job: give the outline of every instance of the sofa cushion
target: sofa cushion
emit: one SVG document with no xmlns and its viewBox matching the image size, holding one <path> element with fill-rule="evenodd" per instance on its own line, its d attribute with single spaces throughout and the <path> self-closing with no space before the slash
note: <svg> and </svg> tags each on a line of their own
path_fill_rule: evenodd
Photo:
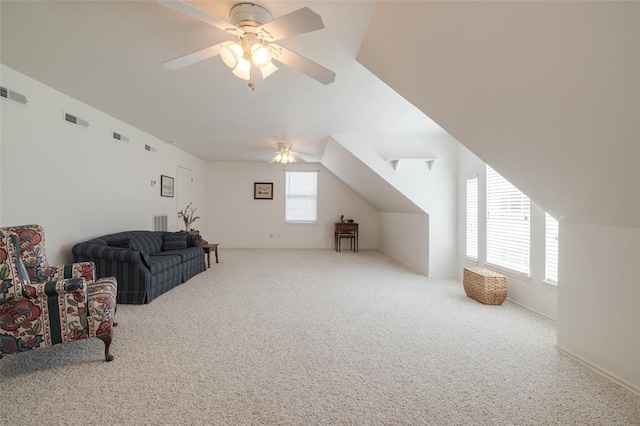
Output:
<svg viewBox="0 0 640 426">
<path fill-rule="evenodd" d="M 168 233 L 163 236 L 163 242 L 162 251 L 166 251 L 186 249 L 187 247 L 187 238 L 188 234 L 184 233 Z"/>
<path fill-rule="evenodd" d="M 134 249 L 147 254 L 153 254 L 162 251 L 162 233 L 150 231 L 128 231 L 126 236 L 130 238 Z"/>
<path fill-rule="evenodd" d="M 152 275 L 164 272 L 172 268 L 176 268 L 181 262 L 180 256 L 174 255 L 150 255 L 149 258 L 149 268 Z"/>
<path fill-rule="evenodd" d="M 155 254 L 156 256 L 171 255 L 176 256 L 180 256 L 182 262 L 183 262 L 203 256 L 204 252 L 201 247 L 189 247 L 184 249 L 178 250 L 173 250 L 160 252 Z"/>
<path fill-rule="evenodd" d="M 130 239 L 128 238 L 121 238 L 123 239 L 111 240 L 107 241 L 107 245 L 113 247 L 115 247 L 127 249 L 132 249 L 133 247 Z"/>
<path fill-rule="evenodd" d="M 125 231 L 123 232 L 106 235 L 98 239 L 91 240 L 91 242 L 103 239 L 107 245 L 109 241 L 118 240 L 122 240 L 127 238 L 131 241 L 132 249 L 140 251 L 141 253 L 152 254 L 162 251 L 163 237 L 163 232 L 145 231 Z"/>
</svg>

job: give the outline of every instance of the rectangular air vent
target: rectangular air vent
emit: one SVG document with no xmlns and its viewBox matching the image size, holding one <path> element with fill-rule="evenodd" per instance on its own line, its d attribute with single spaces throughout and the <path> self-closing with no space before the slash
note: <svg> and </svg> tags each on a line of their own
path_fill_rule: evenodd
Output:
<svg viewBox="0 0 640 426">
<path fill-rule="evenodd" d="M 152 215 L 153 225 L 153 231 L 168 231 L 168 216 L 165 214 L 158 214 L 156 215 Z"/>
<path fill-rule="evenodd" d="M 129 142 L 129 138 L 121 134 L 116 132 L 112 132 L 112 135 L 113 139 L 114 139 L 125 142 Z"/>
<path fill-rule="evenodd" d="M 28 102 L 27 98 L 23 95 L 14 91 L 8 89 L 4 87 L 0 87 L 0 97 L 24 105 Z"/>
<path fill-rule="evenodd" d="M 75 125 L 87 128 L 89 127 L 89 123 L 85 120 L 69 113 L 64 112 L 64 120 L 69 123 Z"/>
</svg>

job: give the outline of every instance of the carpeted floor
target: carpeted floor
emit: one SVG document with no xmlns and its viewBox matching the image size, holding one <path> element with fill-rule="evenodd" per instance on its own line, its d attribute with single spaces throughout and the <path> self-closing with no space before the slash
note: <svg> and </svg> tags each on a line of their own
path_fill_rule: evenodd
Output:
<svg viewBox="0 0 640 426">
<path fill-rule="evenodd" d="M 510 304 L 486 307 L 466 297 L 460 282 L 452 279 L 429 279 L 415 273 L 376 251 L 334 253 L 330 250 L 245 250 L 220 248 L 221 263 L 145 306 L 119 305 L 113 348 L 114 362 L 104 363 L 102 342 L 92 339 L 11 356 L 0 360 L 2 399 L 0 425 L 54 424 L 282 424 L 305 425 L 326 424 L 533 425 L 640 425 L 640 397 L 555 351 L 555 326 Z"/>
</svg>

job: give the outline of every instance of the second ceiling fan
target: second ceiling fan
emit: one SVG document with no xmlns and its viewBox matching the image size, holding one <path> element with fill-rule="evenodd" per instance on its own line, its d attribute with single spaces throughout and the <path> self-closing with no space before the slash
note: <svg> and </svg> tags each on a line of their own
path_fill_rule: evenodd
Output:
<svg viewBox="0 0 640 426">
<path fill-rule="evenodd" d="M 274 20 L 268 10 L 256 4 L 250 3 L 240 3 L 233 6 L 230 12 L 230 22 L 202 10 L 182 0 L 157 0 L 157 3 L 200 20 L 237 37 L 237 42 L 226 41 L 176 58 L 163 63 L 166 68 L 176 70 L 220 54 L 224 63 L 231 68 L 235 76 L 249 81 L 249 86 L 253 88 L 252 79 L 254 73 L 261 72 L 262 78 L 266 78 L 278 69 L 272 62 L 273 59 L 294 69 L 324 84 L 332 83 L 335 79 L 334 72 L 274 42 L 293 36 L 321 29 L 325 27 L 320 16 L 307 7 L 302 8 Z"/>
</svg>

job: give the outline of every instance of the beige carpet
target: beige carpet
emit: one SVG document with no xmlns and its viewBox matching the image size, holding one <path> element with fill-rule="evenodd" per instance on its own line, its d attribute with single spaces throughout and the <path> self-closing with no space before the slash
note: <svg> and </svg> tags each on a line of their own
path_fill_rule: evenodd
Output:
<svg viewBox="0 0 640 426">
<path fill-rule="evenodd" d="M 334 253 L 330 250 L 235 250 L 220 248 L 221 263 L 145 306 L 120 305 L 113 349 L 114 362 L 103 362 L 101 341 L 93 339 L 10 356 L 0 360 L 1 405 L 0 425 L 55 424 L 286 424 L 303 425 L 326 424 L 534 425 L 640 425 L 640 398 L 554 350 L 556 332 L 553 325 L 512 305 L 485 306 L 467 298 L 458 280 L 426 279 L 376 251 Z"/>
</svg>

